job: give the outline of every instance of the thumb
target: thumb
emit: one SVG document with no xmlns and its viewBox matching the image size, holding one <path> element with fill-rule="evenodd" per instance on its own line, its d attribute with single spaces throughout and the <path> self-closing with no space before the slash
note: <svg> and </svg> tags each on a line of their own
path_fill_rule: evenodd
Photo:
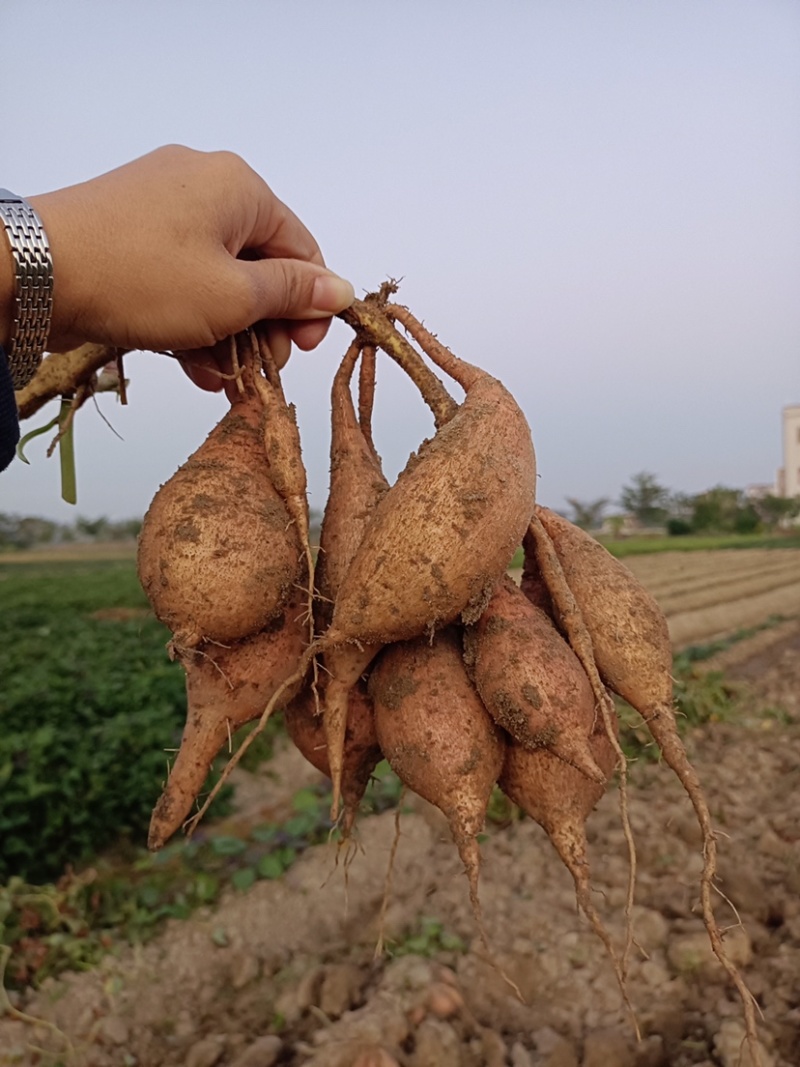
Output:
<svg viewBox="0 0 800 1067">
<path fill-rule="evenodd" d="M 332 272 L 303 260 L 287 259 L 263 259 L 254 261 L 238 260 L 237 264 L 253 293 L 254 304 L 250 321 L 265 319 L 282 319 L 297 320 L 325 318 L 342 311 L 353 302 L 355 295 L 351 283 Z"/>
</svg>

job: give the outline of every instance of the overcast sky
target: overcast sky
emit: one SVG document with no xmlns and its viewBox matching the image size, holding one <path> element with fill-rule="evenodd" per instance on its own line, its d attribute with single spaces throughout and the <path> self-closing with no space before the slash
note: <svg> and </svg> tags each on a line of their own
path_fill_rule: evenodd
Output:
<svg viewBox="0 0 800 1067">
<path fill-rule="evenodd" d="M 0 148 L 0 184 L 26 196 L 89 178 L 167 142 L 239 152 L 313 230 L 331 267 L 352 280 L 359 294 L 402 275 L 401 299 L 459 355 L 492 371 L 515 393 L 530 422 L 538 456 L 540 501 L 562 508 L 565 496 L 614 498 L 632 473 L 647 469 L 676 491 L 771 481 L 780 462 L 780 408 L 800 399 L 800 5 L 794 0 L 534 0 L 524 2 L 299 0 L 279 2 L 0 0 L 0 93 L 5 119 Z M 223 399 L 199 393 L 164 356 L 129 356 L 130 406 L 122 409 L 107 395 L 98 402 L 124 441 L 117 440 L 90 405 L 80 413 L 77 426 L 78 508 L 60 502 L 57 461 L 44 459 L 45 437 L 28 446 L 32 467 L 16 462 L 0 479 L 0 511 L 59 518 L 141 515 L 157 488 L 198 445 L 224 411 Z M 286 391 L 298 406 L 313 507 L 324 507 L 328 470 L 329 383 L 351 332 L 336 322 L 325 344 L 311 354 L 296 352 L 285 374 Z M 376 438 L 389 474 L 395 474 L 432 425 L 419 401 L 386 360 L 379 367 Z M 50 418 L 49 409 L 23 425 L 26 431 Z"/>
</svg>

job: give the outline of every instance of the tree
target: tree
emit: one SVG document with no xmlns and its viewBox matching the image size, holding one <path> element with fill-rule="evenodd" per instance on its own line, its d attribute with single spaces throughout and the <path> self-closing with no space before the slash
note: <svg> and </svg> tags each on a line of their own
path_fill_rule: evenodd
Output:
<svg viewBox="0 0 800 1067">
<path fill-rule="evenodd" d="M 762 521 L 772 530 L 785 524 L 790 520 L 800 515 L 800 497 L 787 498 L 768 494 L 753 501 L 753 505 Z"/>
<path fill-rule="evenodd" d="M 606 498 L 600 498 L 594 501 L 586 502 L 573 498 L 567 497 L 566 499 L 572 510 L 571 520 L 576 525 L 587 530 L 596 529 L 602 524 L 603 514 L 610 501 Z"/>
<path fill-rule="evenodd" d="M 632 476 L 630 484 L 622 488 L 619 504 L 623 509 L 633 515 L 645 526 L 661 526 L 667 518 L 670 497 L 669 490 L 657 482 L 656 476 L 648 472 L 641 472 Z"/>
<path fill-rule="evenodd" d="M 82 517 L 76 519 L 75 526 L 77 533 L 86 539 L 97 540 L 103 540 L 107 538 L 110 524 L 109 519 L 105 516 L 92 520 Z"/>
<path fill-rule="evenodd" d="M 758 528 L 760 521 L 759 516 L 752 503 L 748 500 L 743 491 L 719 485 L 712 488 L 694 497 L 691 524 L 694 531 L 751 533 Z"/>
</svg>

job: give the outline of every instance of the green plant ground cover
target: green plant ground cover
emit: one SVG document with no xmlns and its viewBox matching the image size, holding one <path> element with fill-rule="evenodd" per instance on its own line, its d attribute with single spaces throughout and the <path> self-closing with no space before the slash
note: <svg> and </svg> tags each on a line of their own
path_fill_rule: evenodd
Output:
<svg viewBox="0 0 800 1067">
<path fill-rule="evenodd" d="M 609 551 L 619 559 L 627 556 L 677 551 L 681 552 L 732 549 L 763 549 L 800 548 L 800 532 L 789 534 L 761 535 L 741 534 L 633 537 L 617 540 L 603 538 L 599 539 Z"/>
<path fill-rule="evenodd" d="M 615 558 L 624 558 L 629 556 L 673 552 L 691 552 L 717 550 L 756 549 L 800 549 L 800 532 L 770 535 L 754 534 L 734 534 L 671 536 L 661 535 L 631 537 L 616 539 L 604 537 L 597 538 Z M 511 569 L 522 568 L 524 561 L 521 547 L 516 553 L 510 565 Z"/>
</svg>

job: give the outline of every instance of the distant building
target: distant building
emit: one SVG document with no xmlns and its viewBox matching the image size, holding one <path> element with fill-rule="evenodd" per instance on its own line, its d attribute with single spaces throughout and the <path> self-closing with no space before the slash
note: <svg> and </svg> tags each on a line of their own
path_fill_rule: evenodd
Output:
<svg viewBox="0 0 800 1067">
<path fill-rule="evenodd" d="M 774 490 L 776 496 L 783 497 L 794 497 L 800 495 L 800 405 L 791 405 L 784 408 L 782 413 L 783 425 L 783 466 L 778 470 L 776 484 Z"/>
<path fill-rule="evenodd" d="M 744 492 L 747 499 L 757 501 L 762 499 L 767 496 L 776 495 L 776 485 L 772 483 L 757 483 L 755 484 L 750 484 L 746 486 Z"/>
</svg>

